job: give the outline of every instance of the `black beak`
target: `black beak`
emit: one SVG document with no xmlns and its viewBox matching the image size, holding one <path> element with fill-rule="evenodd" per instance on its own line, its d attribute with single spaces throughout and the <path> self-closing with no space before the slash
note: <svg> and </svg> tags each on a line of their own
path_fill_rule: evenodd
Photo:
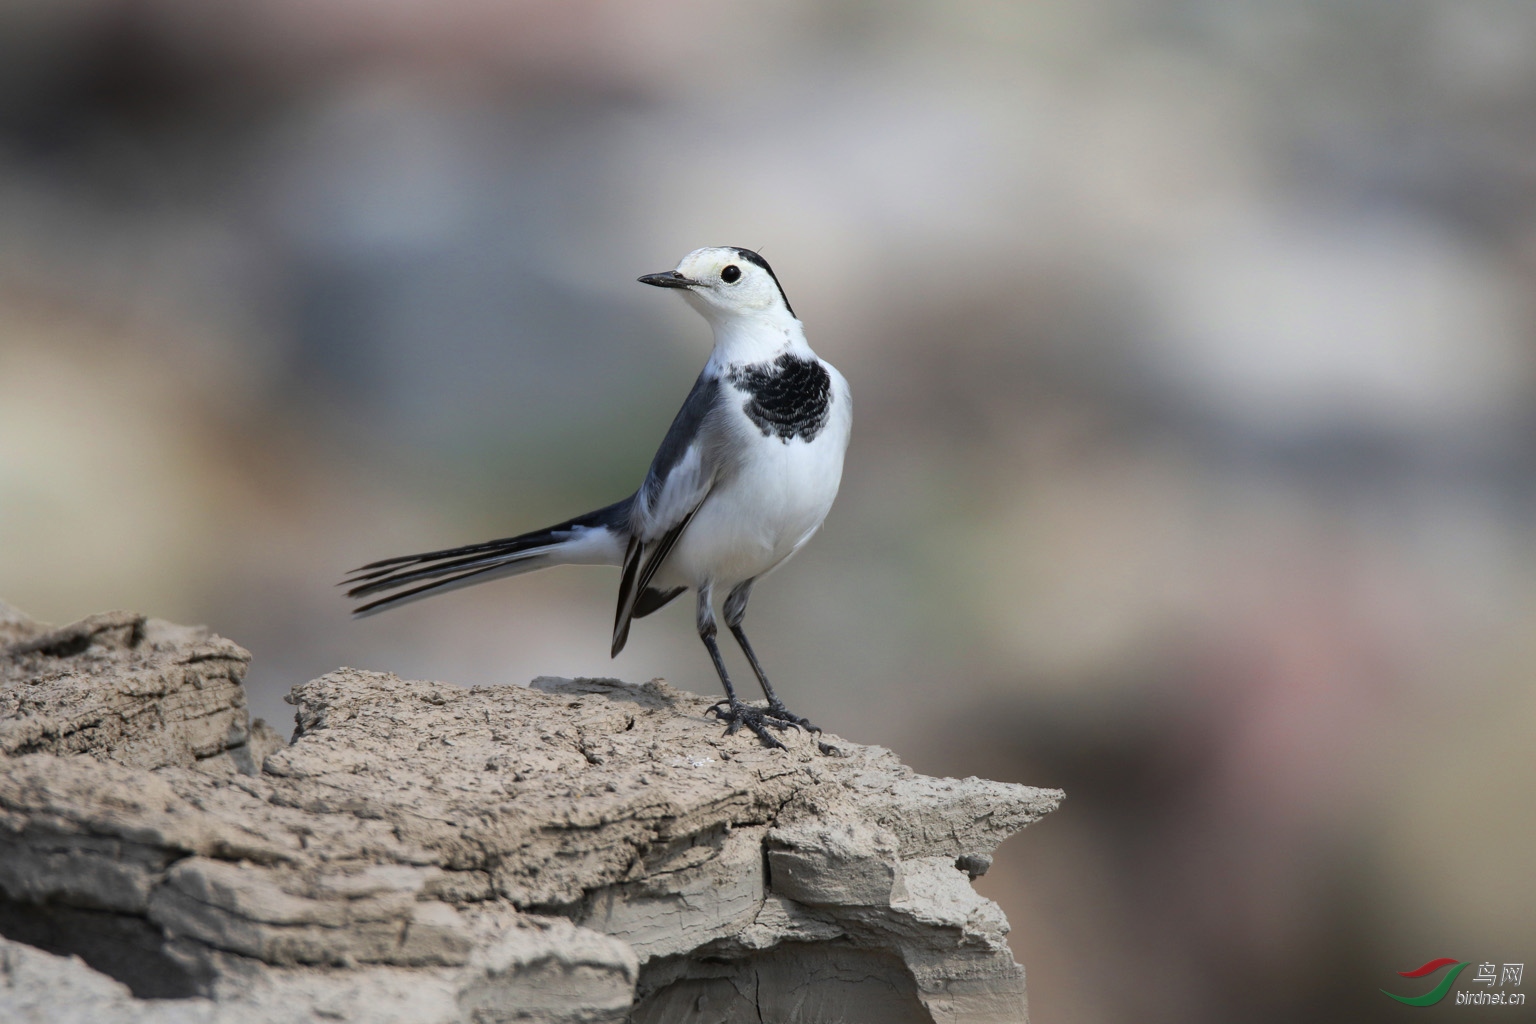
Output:
<svg viewBox="0 0 1536 1024">
<path fill-rule="evenodd" d="M 677 271 L 669 271 L 644 275 L 638 278 L 639 283 L 660 287 L 671 288 L 688 288 L 699 283 L 687 278 Z"/>
</svg>

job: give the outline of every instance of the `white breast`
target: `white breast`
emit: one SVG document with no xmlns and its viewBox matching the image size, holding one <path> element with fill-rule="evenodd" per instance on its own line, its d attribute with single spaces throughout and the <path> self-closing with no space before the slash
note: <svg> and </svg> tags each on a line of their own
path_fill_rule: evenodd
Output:
<svg viewBox="0 0 1536 1024">
<path fill-rule="evenodd" d="M 851 423 L 851 402 L 847 383 L 834 368 L 826 366 L 833 382 L 833 399 L 828 422 L 811 442 L 797 436 L 787 441 L 765 435 L 743 413 L 729 419 L 732 447 L 739 455 L 728 473 L 724 473 L 680 539 L 663 573 L 671 585 L 711 583 L 723 589 L 768 572 L 788 558 L 817 531 L 830 509 L 838 491 Z"/>
</svg>

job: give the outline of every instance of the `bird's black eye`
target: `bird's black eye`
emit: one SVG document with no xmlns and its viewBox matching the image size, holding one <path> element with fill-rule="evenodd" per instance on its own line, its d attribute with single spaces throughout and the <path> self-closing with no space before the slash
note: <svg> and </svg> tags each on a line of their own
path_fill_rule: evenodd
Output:
<svg viewBox="0 0 1536 1024">
<path fill-rule="evenodd" d="M 741 271 L 739 267 L 734 265 L 727 265 L 720 273 L 721 280 L 727 283 L 733 283 L 740 279 L 741 275 Z"/>
</svg>

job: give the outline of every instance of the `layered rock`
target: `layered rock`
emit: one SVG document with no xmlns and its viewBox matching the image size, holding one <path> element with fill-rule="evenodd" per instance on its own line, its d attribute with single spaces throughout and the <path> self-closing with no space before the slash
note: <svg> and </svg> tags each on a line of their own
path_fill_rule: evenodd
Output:
<svg viewBox="0 0 1536 1024">
<path fill-rule="evenodd" d="M 430 1022 L 1023 1021 L 1025 976 L 1007 948 L 1004 915 L 969 885 L 1000 841 L 1055 807 L 1061 794 L 1013 784 L 920 777 L 886 750 L 791 731 L 787 750 L 766 750 L 750 735 L 727 736 L 704 712 L 710 701 L 653 683 L 542 678 L 525 688 L 465 689 L 345 668 L 293 690 L 297 727 L 292 744 L 264 751 L 262 734 L 230 727 L 218 752 L 209 747 L 214 704 L 243 720 L 243 695 L 197 703 L 189 694 L 237 689 L 244 652 L 226 641 L 129 617 L 101 617 L 64 631 L 27 630 L 13 613 L 0 675 L 0 751 L 0 933 L 25 944 L 0 946 L 0 1019 L 62 1020 L 86 1004 L 121 1007 L 91 1020 L 283 1021 L 316 1019 Z M 110 977 L 60 989 L 58 1005 L 43 1013 L 36 986 L 48 954 L 74 954 Z M 64 687 L 59 708 L 44 697 L 45 677 Z M 102 692 L 102 710 L 81 713 L 86 692 Z"/>
<path fill-rule="evenodd" d="M 59 629 L 47 628 L 0 602 L 0 755 L 85 753 L 141 768 L 209 762 L 255 774 L 263 755 L 282 741 L 263 725 L 256 726 L 254 747 L 242 681 L 252 655 L 237 645 L 200 628 L 181 626 L 129 612 L 106 612 Z"/>
</svg>

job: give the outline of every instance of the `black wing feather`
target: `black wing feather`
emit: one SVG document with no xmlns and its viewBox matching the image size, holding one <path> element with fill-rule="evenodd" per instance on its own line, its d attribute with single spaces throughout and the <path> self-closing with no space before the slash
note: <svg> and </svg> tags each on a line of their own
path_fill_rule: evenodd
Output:
<svg viewBox="0 0 1536 1024">
<path fill-rule="evenodd" d="M 631 617 L 636 619 L 645 617 L 660 609 L 688 589 L 687 586 L 679 586 L 670 590 L 664 591 L 653 588 L 648 588 L 642 592 L 636 603 Z"/>
<path fill-rule="evenodd" d="M 613 643 L 610 655 L 616 656 L 626 644 L 630 625 L 643 594 L 648 591 L 651 580 L 703 503 L 702 499 L 681 521 L 658 540 L 648 545 L 633 537 L 627 552 L 617 607 Z M 684 587 L 670 594 L 662 604 L 676 596 Z M 659 608 L 659 603 L 644 614 Z"/>
</svg>

